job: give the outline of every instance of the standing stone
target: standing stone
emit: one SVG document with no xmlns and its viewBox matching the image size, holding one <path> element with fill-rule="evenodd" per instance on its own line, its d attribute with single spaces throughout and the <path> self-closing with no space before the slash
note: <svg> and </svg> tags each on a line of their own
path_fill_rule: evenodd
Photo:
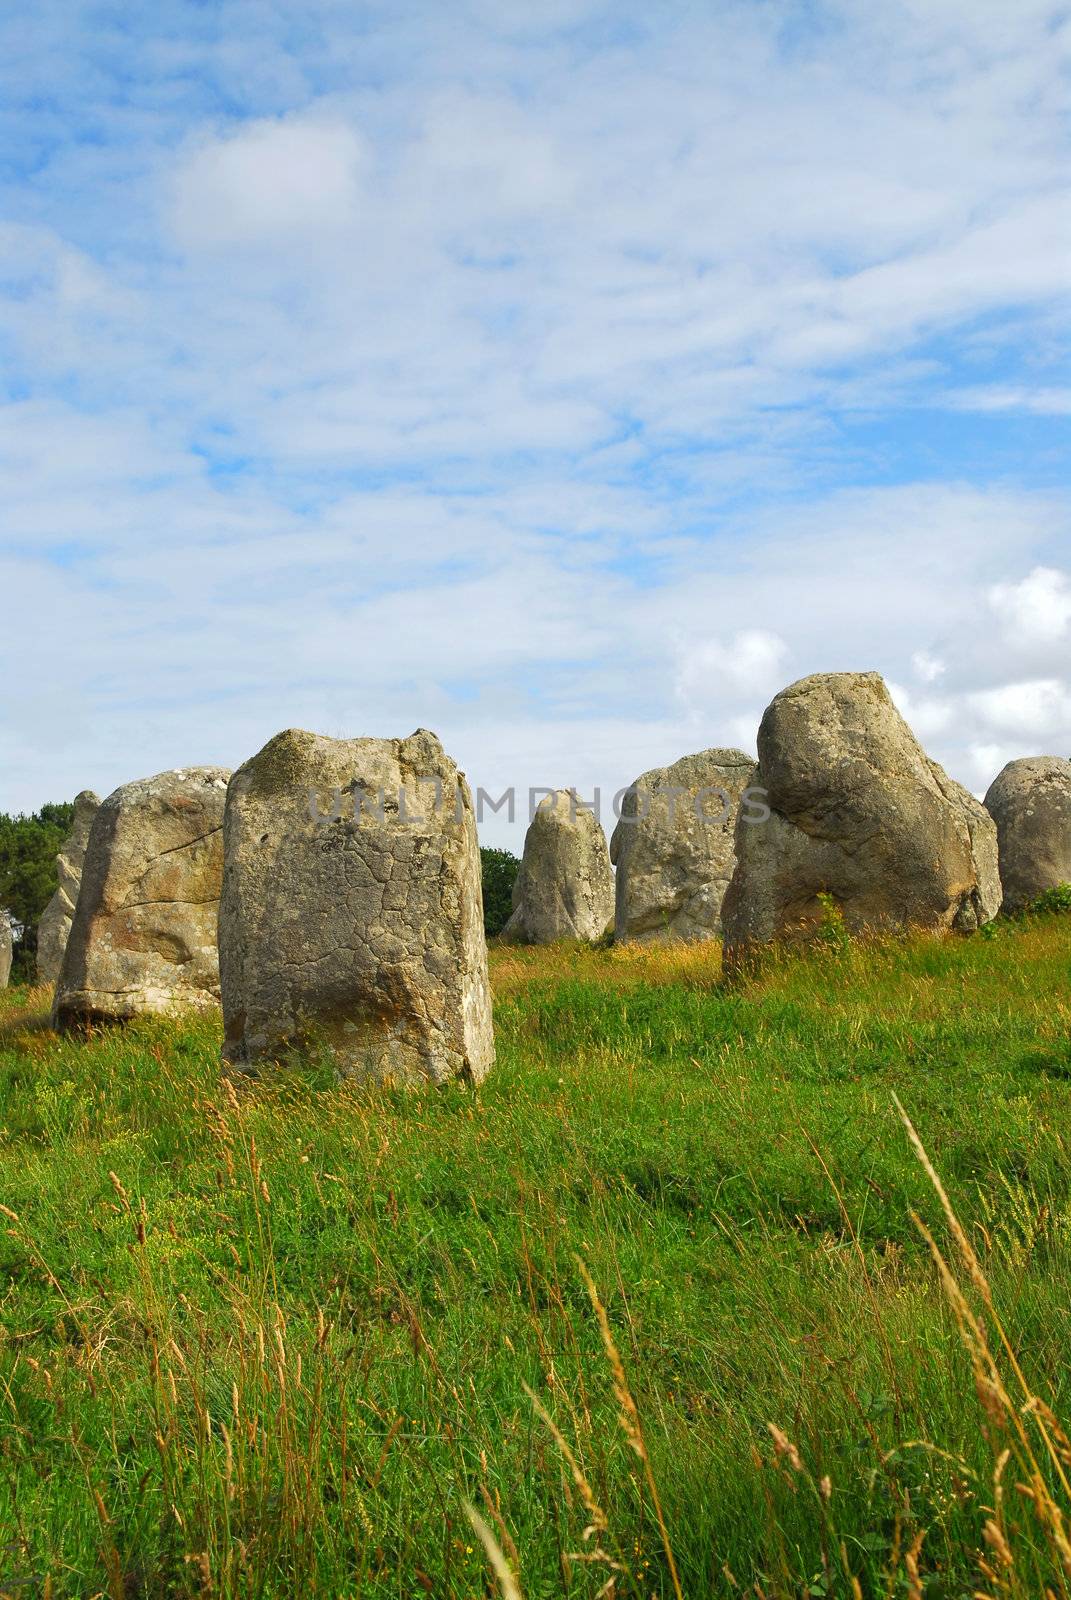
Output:
<svg viewBox="0 0 1071 1600">
<path fill-rule="evenodd" d="M 821 924 L 825 913 L 819 897 L 829 895 L 850 931 L 970 931 L 993 918 L 1000 904 L 995 824 L 980 803 L 928 758 L 895 707 L 882 678 L 877 673 L 831 673 L 806 677 L 778 694 L 764 714 L 758 734 L 759 762 L 755 780 L 772 812 L 767 822 L 750 823 L 742 816 L 736 831 L 737 864 L 723 910 L 727 961 L 731 967 L 751 946 L 807 940 Z"/>
<path fill-rule="evenodd" d="M 220 937 L 225 1059 L 240 1066 L 278 1058 L 294 1047 L 326 1048 L 343 1074 L 404 1081 L 484 1078 L 493 1063 L 494 1052 L 475 817 L 468 785 L 433 733 L 420 729 L 407 739 L 333 739 L 300 730 L 282 731 L 236 772 L 228 788 Z"/>
<path fill-rule="evenodd" d="M 177 1006 L 208 1007 L 219 1003 L 216 927 L 222 872 L 222 824 L 228 772 L 215 766 L 169 771 L 121 786 L 102 802 L 92 822 L 84 856 L 80 890 L 53 1002 L 53 1024 L 64 1029 L 169 1010 Z"/>
<path fill-rule="evenodd" d="M 78 897 L 85 852 L 93 819 L 100 804 L 99 796 L 86 789 L 75 798 L 72 831 L 56 859 L 58 887 L 42 913 L 37 932 L 36 970 L 38 983 L 53 985 L 58 979 Z"/>
<path fill-rule="evenodd" d="M 1007 915 L 1020 911 L 1048 889 L 1071 882 L 1071 762 L 1057 757 L 1044 756 L 1014 760 L 1006 765 L 991 784 L 983 802 L 996 823 L 999 846 L 999 864 L 1003 895 L 1002 909 Z"/>
<path fill-rule="evenodd" d="M 595 941 L 603 936 L 613 915 L 614 887 L 604 830 L 592 810 L 583 809 L 571 791 L 560 789 L 542 800 L 526 833 L 522 861 L 512 892 L 513 911 L 502 936 L 520 943 L 543 944 L 561 940 Z"/>
<path fill-rule="evenodd" d="M 8 987 L 13 956 L 13 938 L 11 926 L 6 912 L 0 909 L 0 989 Z"/>
<path fill-rule="evenodd" d="M 740 750 L 715 748 L 683 757 L 670 766 L 649 771 L 634 781 L 623 798 L 619 820 L 611 837 L 610 856 L 616 867 L 615 940 L 671 939 L 693 941 L 717 937 L 721 930 L 721 907 L 734 865 L 734 826 L 755 762 Z"/>
</svg>

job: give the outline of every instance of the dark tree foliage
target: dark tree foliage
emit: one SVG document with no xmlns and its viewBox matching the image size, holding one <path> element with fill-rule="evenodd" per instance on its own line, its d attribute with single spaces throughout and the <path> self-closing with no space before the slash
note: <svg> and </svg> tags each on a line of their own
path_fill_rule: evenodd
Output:
<svg viewBox="0 0 1071 1600">
<path fill-rule="evenodd" d="M 511 913 L 512 907 L 512 890 L 520 865 L 519 859 L 508 850 L 489 847 L 480 847 L 485 931 L 489 937 L 501 932 Z"/>
<path fill-rule="evenodd" d="M 55 859 L 71 831 L 74 809 L 73 803 L 50 803 L 32 815 L 0 813 L 0 914 L 8 913 L 15 937 L 11 981 L 31 983 L 35 977 L 37 922 L 57 886 Z"/>
</svg>

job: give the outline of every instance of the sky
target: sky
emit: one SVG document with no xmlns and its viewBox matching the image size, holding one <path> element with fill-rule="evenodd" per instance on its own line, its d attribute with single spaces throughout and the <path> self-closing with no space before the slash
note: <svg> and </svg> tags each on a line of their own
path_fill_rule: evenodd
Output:
<svg viewBox="0 0 1071 1600">
<path fill-rule="evenodd" d="M 781 686 L 814 671 L 879 670 L 927 750 L 977 793 L 1013 756 L 1071 752 L 1071 515 L 1069 511 L 1071 216 L 1071 6 L 1042 0 L 663 0 L 388 0 L 155 0 L 152 6 L 12 0 L 0 25 L 0 810 L 23 809 L 194 762 L 236 766 L 287 725 L 350 738 L 434 729 L 477 787 L 518 789 L 517 821 L 489 815 L 481 836 L 519 849 L 529 785 L 600 787 L 607 826 L 611 795 L 646 769 L 713 745 L 753 749 L 760 713 Z"/>
</svg>

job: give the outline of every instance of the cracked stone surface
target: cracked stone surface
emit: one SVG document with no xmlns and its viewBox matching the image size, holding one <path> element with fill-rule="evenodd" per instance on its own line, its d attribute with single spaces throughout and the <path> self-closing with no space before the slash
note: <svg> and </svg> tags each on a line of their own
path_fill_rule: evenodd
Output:
<svg viewBox="0 0 1071 1600">
<path fill-rule="evenodd" d="M 893 703 L 883 679 L 877 673 L 831 673 L 806 677 L 778 694 L 764 713 L 758 735 L 759 762 L 753 782 L 766 789 L 771 818 L 761 824 L 738 820 L 735 838 L 737 864 L 723 907 L 724 938 L 730 966 L 750 948 L 775 941 L 792 942 L 809 939 L 823 921 L 819 894 L 831 894 L 850 931 L 971 931 L 992 919 L 1001 904 L 995 825 L 985 808 L 924 752 Z"/>
<path fill-rule="evenodd" d="M 997 826 L 1000 874 L 1003 891 L 1003 910 L 1012 915 L 1049 889 L 1071 881 L 1071 761 L 1057 757 L 1043 756 L 1018 759 L 1007 764 L 992 782 L 983 802 Z"/>
<path fill-rule="evenodd" d="M 58 887 L 42 913 L 38 926 L 36 961 L 37 982 L 55 985 L 59 976 L 78 897 L 86 848 L 92 823 L 100 804 L 99 796 L 89 790 L 79 793 L 74 803 L 74 815 L 71 833 L 56 859 Z"/>
<path fill-rule="evenodd" d="M 327 1049 L 343 1074 L 398 1081 L 483 1079 L 493 1064 L 494 1051 L 475 816 L 468 785 L 433 733 L 421 729 L 406 739 L 332 739 L 298 729 L 278 734 L 234 775 L 228 791 L 219 942 L 226 1059 L 239 1067 L 280 1058 L 294 1046 Z"/>
<path fill-rule="evenodd" d="M 0 909 L 0 988 L 8 987 L 13 956 L 13 938 L 10 924 L 5 913 Z"/>
<path fill-rule="evenodd" d="M 714 748 L 682 757 L 670 766 L 652 770 L 637 778 L 622 799 L 620 818 L 611 837 L 610 856 L 616 867 L 615 904 L 615 941 L 699 940 L 717 937 L 721 930 L 721 906 L 735 865 L 733 829 L 743 790 L 753 776 L 754 760 L 737 749 Z"/>
<path fill-rule="evenodd" d="M 219 1004 L 217 920 L 223 861 L 223 818 L 228 772 L 215 766 L 174 770 L 121 786 L 101 803 L 92 822 L 86 844 L 79 893 L 53 1002 L 53 1023 L 64 1029 L 189 1006 L 204 1008 Z"/>
<path fill-rule="evenodd" d="M 603 936 L 612 917 L 614 897 L 613 879 L 604 831 L 593 812 L 580 808 L 568 790 L 559 790 L 543 799 L 526 833 L 521 866 L 513 887 L 512 912 L 502 936 L 517 943 L 542 944 L 562 940 L 593 942 Z"/>
</svg>

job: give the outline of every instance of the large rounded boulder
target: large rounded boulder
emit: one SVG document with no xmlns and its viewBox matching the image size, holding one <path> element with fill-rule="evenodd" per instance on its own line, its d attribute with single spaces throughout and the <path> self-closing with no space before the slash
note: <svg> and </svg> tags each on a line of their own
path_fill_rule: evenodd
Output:
<svg viewBox="0 0 1071 1600">
<path fill-rule="evenodd" d="M 526 835 L 522 861 L 513 889 L 512 914 L 503 932 L 504 938 L 520 943 L 543 944 L 563 940 L 594 942 L 605 933 L 613 915 L 614 897 L 613 878 L 604 831 L 597 817 L 577 799 L 574 791 L 559 790 L 544 798 L 536 811 Z"/>
<path fill-rule="evenodd" d="M 297 729 L 278 734 L 234 774 L 227 795 L 224 879 L 220 915 L 220 953 L 226 1060 L 243 1069 L 283 1058 L 295 1048 L 326 1052 L 342 1074 L 398 1081 L 484 1079 L 494 1058 L 479 856 L 472 800 L 465 779 L 433 734 L 421 729 L 406 739 L 332 739 Z"/>
<path fill-rule="evenodd" d="M 56 858 L 58 887 L 42 913 L 37 930 L 36 970 L 38 983 L 54 985 L 58 979 L 77 903 L 85 854 L 92 823 L 100 804 L 99 796 L 87 789 L 76 796 L 71 833 Z"/>
<path fill-rule="evenodd" d="M 624 794 L 609 851 L 616 870 L 615 899 L 615 941 L 703 940 L 720 934 L 722 903 L 735 865 L 734 826 L 754 771 L 754 760 L 737 749 L 714 748 L 682 757 L 670 766 L 651 770 L 638 777 Z"/>
<path fill-rule="evenodd" d="M 169 771 L 121 786 L 100 804 L 89 830 L 76 906 L 53 1001 L 53 1021 L 63 1029 L 186 1007 L 208 1008 L 219 1004 L 217 921 L 223 858 L 222 826 L 228 771 L 217 767 L 195 767 Z"/>
<path fill-rule="evenodd" d="M 730 965 L 752 947 L 811 938 L 832 907 L 852 932 L 971 931 L 993 918 L 1001 904 L 995 825 L 985 808 L 926 755 L 893 703 L 883 679 L 876 673 L 831 673 L 808 677 L 781 691 L 766 710 L 759 729 L 756 782 L 770 811 L 763 822 L 740 816 L 735 835 L 737 863 L 723 909 L 724 939 Z"/>
<path fill-rule="evenodd" d="M 983 802 L 996 823 L 1004 913 L 1019 912 L 1047 890 L 1071 881 L 1071 761 L 1051 756 L 1016 759 L 1005 766 L 992 783 Z"/>
</svg>

